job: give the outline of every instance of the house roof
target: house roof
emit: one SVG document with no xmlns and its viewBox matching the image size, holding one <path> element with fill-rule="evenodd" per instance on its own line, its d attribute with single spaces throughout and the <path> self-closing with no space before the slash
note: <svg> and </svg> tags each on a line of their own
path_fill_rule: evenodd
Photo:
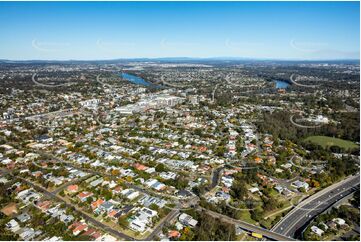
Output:
<svg viewBox="0 0 361 242">
<path fill-rule="evenodd" d="M 259 157 L 257 157 L 253 159 L 255 160 L 253 161 L 257 162 L 261 162 L 263 160 Z"/>
<path fill-rule="evenodd" d="M 108 214 L 109 217 L 115 217 L 115 215 L 120 211 L 115 210 L 111 210 Z"/>
<path fill-rule="evenodd" d="M 121 186 L 118 186 L 114 188 L 113 191 L 117 192 L 117 193 L 123 190 Z"/>
<path fill-rule="evenodd" d="M 69 226 L 68 229 L 72 229 L 73 233 L 75 233 L 79 231 L 82 231 L 88 227 L 87 224 L 79 222 L 75 222 Z"/>
<path fill-rule="evenodd" d="M 78 189 L 78 185 L 69 185 L 67 188 L 68 191 L 72 192 L 76 192 Z"/>
<path fill-rule="evenodd" d="M 73 229 L 73 232 L 82 231 L 88 227 L 86 224 L 81 224 L 79 225 Z"/>
<path fill-rule="evenodd" d="M 168 232 L 168 237 L 171 238 L 176 238 L 180 236 L 180 233 L 179 232 L 175 230 L 172 230 Z"/>
<path fill-rule="evenodd" d="M 51 201 L 45 200 L 47 201 L 44 201 L 40 202 L 36 205 L 43 210 L 47 210 L 51 205 L 52 204 Z"/>
<path fill-rule="evenodd" d="M 108 201 L 106 201 L 102 203 L 101 206 L 102 207 L 106 208 L 104 209 L 110 209 L 113 205 L 114 207 L 114 204 Z"/>
<path fill-rule="evenodd" d="M 31 218 L 29 214 L 27 213 L 23 213 L 18 216 L 17 215 L 17 219 L 21 222 L 24 222 L 30 219 Z"/>
<path fill-rule="evenodd" d="M 93 237 L 95 239 L 99 238 L 101 235 L 102 234 L 98 231 L 97 231 L 90 236 Z"/>
<path fill-rule="evenodd" d="M 133 165 L 135 166 L 134 167 L 138 170 L 143 171 L 147 169 L 148 169 L 148 167 L 144 165 L 137 163 Z"/>
<path fill-rule="evenodd" d="M 89 235 L 89 236 L 97 231 L 93 228 L 89 228 L 85 233 L 84 231 L 84 235 Z"/>
<path fill-rule="evenodd" d="M 91 205 L 93 209 L 97 208 L 102 204 L 104 203 L 104 200 L 100 199 L 99 199 L 98 200 L 91 203 Z"/>
<path fill-rule="evenodd" d="M 78 197 L 83 198 L 85 198 L 93 195 L 93 193 L 89 192 L 82 192 L 78 194 Z"/>
</svg>

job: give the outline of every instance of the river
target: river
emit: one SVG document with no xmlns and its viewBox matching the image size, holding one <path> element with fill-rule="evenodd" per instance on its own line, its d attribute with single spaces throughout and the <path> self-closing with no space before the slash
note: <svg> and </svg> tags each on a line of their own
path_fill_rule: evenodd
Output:
<svg viewBox="0 0 361 242">
<path fill-rule="evenodd" d="M 121 73 L 120 76 L 124 79 L 125 79 L 134 84 L 146 86 L 147 87 L 160 88 L 163 86 L 153 84 L 153 83 L 146 81 L 142 78 L 131 74 L 125 73 Z M 285 89 L 290 85 L 288 82 L 280 80 L 274 80 L 274 81 L 276 84 L 276 88 L 279 89 Z"/>
<path fill-rule="evenodd" d="M 276 84 L 276 88 L 279 89 L 286 89 L 290 84 L 288 82 L 279 80 L 274 80 L 274 81 Z"/>
<path fill-rule="evenodd" d="M 141 85 L 148 87 L 157 88 L 161 88 L 161 86 L 153 84 L 153 83 L 145 81 L 143 78 L 130 74 L 126 73 L 121 73 L 120 76 L 124 79 L 125 79 L 130 82 L 134 84 Z"/>
</svg>

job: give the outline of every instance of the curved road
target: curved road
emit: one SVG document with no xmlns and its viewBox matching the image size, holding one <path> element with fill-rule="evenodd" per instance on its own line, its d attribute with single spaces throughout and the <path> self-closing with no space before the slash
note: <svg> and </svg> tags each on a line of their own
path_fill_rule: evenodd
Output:
<svg viewBox="0 0 361 242">
<path fill-rule="evenodd" d="M 54 84 L 55 85 L 41 83 L 36 80 L 35 79 L 35 78 L 37 74 L 38 73 L 34 73 L 32 76 L 32 80 L 34 84 L 35 83 L 37 85 L 45 87 L 57 87 L 66 86 L 70 86 L 74 84 L 76 83 L 70 83 Z"/>
<path fill-rule="evenodd" d="M 294 125 L 301 128 L 317 128 L 322 126 L 322 124 L 317 125 L 313 126 L 308 126 L 299 124 L 295 122 L 294 121 L 293 119 L 294 115 L 291 115 L 290 118 L 290 122 Z"/>
<path fill-rule="evenodd" d="M 306 87 L 314 88 L 319 86 L 321 85 L 308 85 L 297 83 L 296 80 L 293 79 L 293 78 L 295 74 L 292 74 L 290 77 L 290 79 L 291 83 L 297 86 Z"/>
<path fill-rule="evenodd" d="M 332 185 L 326 188 L 306 199 L 296 206 L 282 219 L 273 227 L 271 231 L 281 234 L 288 237 L 294 237 L 296 233 L 300 230 L 312 220 L 316 216 L 324 211 L 335 203 L 339 200 L 353 192 L 360 183 L 360 176 L 358 173 L 357 175 L 351 176 L 342 181 Z"/>
</svg>

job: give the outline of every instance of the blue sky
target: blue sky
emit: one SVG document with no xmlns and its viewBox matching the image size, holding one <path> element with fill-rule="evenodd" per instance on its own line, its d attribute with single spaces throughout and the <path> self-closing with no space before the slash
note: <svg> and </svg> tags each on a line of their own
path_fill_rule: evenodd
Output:
<svg viewBox="0 0 361 242">
<path fill-rule="evenodd" d="M 359 59 L 360 35 L 360 10 L 359 2 L 48 2 L 0 2 L 0 59 L 13 59 L 17 60 L 30 59 L 77 59 L 81 60 L 147 57 L 235 57 L 285 59 Z"/>
</svg>

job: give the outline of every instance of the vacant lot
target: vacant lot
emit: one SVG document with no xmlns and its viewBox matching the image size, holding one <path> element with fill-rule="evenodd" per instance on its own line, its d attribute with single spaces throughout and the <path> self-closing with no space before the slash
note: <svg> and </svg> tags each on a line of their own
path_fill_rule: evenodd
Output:
<svg viewBox="0 0 361 242">
<path fill-rule="evenodd" d="M 309 141 L 319 145 L 323 146 L 324 148 L 334 146 L 338 146 L 342 148 L 349 149 L 358 148 L 358 145 L 350 141 L 345 140 L 337 138 L 330 137 L 324 136 L 311 136 L 307 138 L 306 137 L 305 141 Z"/>
</svg>

